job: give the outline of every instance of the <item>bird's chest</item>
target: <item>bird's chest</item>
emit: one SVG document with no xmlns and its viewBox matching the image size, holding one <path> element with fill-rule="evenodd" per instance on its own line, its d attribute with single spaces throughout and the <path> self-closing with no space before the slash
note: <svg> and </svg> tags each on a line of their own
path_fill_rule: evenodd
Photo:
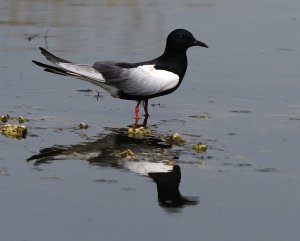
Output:
<svg viewBox="0 0 300 241">
<path fill-rule="evenodd" d="M 185 74 L 187 67 L 187 63 L 185 62 L 180 63 L 176 62 L 168 62 L 168 63 L 163 65 L 161 64 L 155 65 L 155 69 L 160 70 L 164 70 L 175 74 L 178 75 L 180 80 L 182 80 Z"/>
</svg>

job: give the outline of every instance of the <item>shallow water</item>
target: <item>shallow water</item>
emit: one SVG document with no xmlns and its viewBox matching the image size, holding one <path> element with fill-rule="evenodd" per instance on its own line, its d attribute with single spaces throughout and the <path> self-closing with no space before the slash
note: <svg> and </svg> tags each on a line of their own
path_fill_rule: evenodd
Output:
<svg viewBox="0 0 300 241">
<path fill-rule="evenodd" d="M 300 100 L 299 1 L 217 1 L 213 0 L 193 1 L 73 1 L 11 1 L 0 1 L 1 52 L 0 113 L 29 118 L 27 139 L 17 140 L 0 135 L 0 226 L 1 240 L 154 240 L 297 240 L 299 236 L 300 213 L 299 204 L 300 165 L 299 160 Z M 209 49 L 193 48 L 188 51 L 189 65 L 184 81 L 174 94 L 152 100 L 148 122 L 151 136 L 132 138 L 127 136 L 127 127 L 134 123 L 133 112 L 134 102 L 114 99 L 100 89 L 98 101 L 93 92 L 77 91 L 97 88 L 87 83 L 46 73 L 31 63 L 32 59 L 43 60 L 37 47 L 46 47 L 61 57 L 83 63 L 91 63 L 98 60 L 140 61 L 156 57 L 162 52 L 167 34 L 177 27 L 187 28 L 198 38 L 209 45 Z M 187 140 L 182 146 L 165 144 L 165 137 L 176 132 Z M 206 144 L 209 149 L 204 153 L 198 153 L 191 147 L 199 142 Z M 135 159 L 122 158 L 120 153 L 130 148 L 135 154 Z M 88 122 L 89 128 L 85 130 L 77 128 L 80 122 Z"/>
</svg>

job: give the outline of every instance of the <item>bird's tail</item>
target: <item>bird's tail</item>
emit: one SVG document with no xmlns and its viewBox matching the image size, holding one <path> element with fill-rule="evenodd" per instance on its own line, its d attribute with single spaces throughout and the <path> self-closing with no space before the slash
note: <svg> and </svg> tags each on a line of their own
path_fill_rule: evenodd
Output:
<svg viewBox="0 0 300 241">
<path fill-rule="evenodd" d="M 97 70 L 91 65 L 85 64 L 77 64 L 60 58 L 47 51 L 46 49 L 40 47 L 41 52 L 46 58 L 48 60 L 54 64 L 54 66 L 46 64 L 33 60 L 32 62 L 37 65 L 43 68 L 48 72 L 65 76 L 69 76 L 89 82 L 95 85 L 99 86 L 110 93 L 114 97 L 119 97 L 119 90 L 115 87 L 111 85 L 106 83 L 101 73 Z"/>
<path fill-rule="evenodd" d="M 77 64 L 63 59 L 56 56 L 49 52 L 45 49 L 41 47 L 40 48 L 41 52 L 46 58 L 48 60 L 54 64 L 55 66 L 50 65 L 46 64 L 33 60 L 32 62 L 37 65 L 43 68 L 44 68 L 45 71 L 57 74 L 66 76 L 70 76 L 90 82 L 94 84 L 99 85 L 99 82 L 105 83 L 103 77 L 100 72 L 99 72 L 91 66 L 93 65 L 83 64 Z"/>
</svg>

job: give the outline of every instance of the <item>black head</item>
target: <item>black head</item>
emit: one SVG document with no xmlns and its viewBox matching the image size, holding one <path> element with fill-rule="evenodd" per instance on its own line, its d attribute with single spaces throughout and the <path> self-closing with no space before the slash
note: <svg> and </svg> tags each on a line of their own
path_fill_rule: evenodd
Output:
<svg viewBox="0 0 300 241">
<path fill-rule="evenodd" d="M 195 46 L 199 46 L 208 48 L 208 46 L 204 43 L 197 40 L 195 38 L 190 32 L 184 29 L 177 29 L 173 31 L 168 35 L 167 40 L 166 50 L 169 52 L 170 51 L 185 51 L 190 47 Z"/>
</svg>

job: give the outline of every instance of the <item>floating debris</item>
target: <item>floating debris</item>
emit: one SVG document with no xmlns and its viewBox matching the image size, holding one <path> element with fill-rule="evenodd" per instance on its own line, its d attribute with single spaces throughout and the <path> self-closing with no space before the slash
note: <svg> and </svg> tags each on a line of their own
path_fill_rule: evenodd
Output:
<svg viewBox="0 0 300 241">
<path fill-rule="evenodd" d="M 40 177 L 41 180 L 58 180 L 61 178 L 54 176 L 47 176 L 43 177 Z"/>
<path fill-rule="evenodd" d="M 233 136 L 237 134 L 233 132 L 230 132 L 226 135 Z"/>
<path fill-rule="evenodd" d="M 98 99 L 103 97 L 98 90 L 86 89 L 81 89 L 76 91 L 80 92 L 89 93 L 90 93 L 95 97 L 97 98 L 98 101 Z"/>
<path fill-rule="evenodd" d="M 166 143 L 170 145 L 176 145 L 180 146 L 184 144 L 186 141 L 182 136 L 177 133 L 175 133 L 171 135 L 166 137 L 165 140 Z"/>
<path fill-rule="evenodd" d="M 41 37 L 45 39 L 45 41 L 48 37 L 48 34 L 49 28 L 47 28 L 46 33 L 43 35 L 39 33 L 32 33 L 26 34 L 28 33 L 24 34 L 24 35 L 27 40 L 30 41 L 36 38 L 41 38 Z"/>
<path fill-rule="evenodd" d="M 210 116 L 206 115 L 191 115 L 187 117 L 202 119 L 207 119 L 212 118 Z"/>
<path fill-rule="evenodd" d="M 76 91 L 80 92 L 93 92 L 95 90 L 89 89 L 80 89 Z"/>
<path fill-rule="evenodd" d="M 258 172 L 262 172 L 267 173 L 277 172 L 279 171 L 275 168 L 262 168 L 258 169 L 254 169 Z"/>
<path fill-rule="evenodd" d="M 128 128 L 128 132 L 127 132 L 129 137 L 141 137 L 149 135 L 151 133 L 150 130 L 142 126 L 140 127 L 130 127 Z"/>
<path fill-rule="evenodd" d="M 249 110 L 232 110 L 229 112 L 234 113 L 238 113 L 249 114 L 253 112 Z"/>
<path fill-rule="evenodd" d="M 207 145 L 206 145 L 202 143 L 197 143 L 199 144 L 193 145 L 193 149 L 197 152 L 199 153 L 203 153 L 207 151 Z"/>
<path fill-rule="evenodd" d="M 40 37 L 40 34 L 36 34 L 32 33 L 33 34 L 25 34 L 25 38 L 29 41 L 33 40 L 32 39 Z"/>
<path fill-rule="evenodd" d="M 289 120 L 294 121 L 300 121 L 300 117 L 293 117 L 289 118 Z"/>
<path fill-rule="evenodd" d="M 165 108 L 165 105 L 160 103 L 152 103 L 151 105 L 152 107 L 156 107 L 156 106 L 160 108 Z"/>
<path fill-rule="evenodd" d="M 288 51 L 293 51 L 295 50 L 291 48 L 287 48 L 283 47 L 282 48 L 278 48 L 275 50 L 280 51 L 285 51 L 290 52 Z"/>
<path fill-rule="evenodd" d="M 26 137 L 27 133 L 27 127 L 22 125 L 17 125 L 7 124 L 3 124 L 5 125 L 0 125 L 0 129 L 1 133 L 7 137 L 12 138 L 21 139 Z"/>
<path fill-rule="evenodd" d="M 79 128 L 82 129 L 88 129 L 89 127 L 90 126 L 86 123 L 82 122 L 79 124 Z"/>
<path fill-rule="evenodd" d="M 121 157 L 124 158 L 131 160 L 137 159 L 136 158 L 136 157 L 134 153 L 134 152 L 129 149 L 126 150 L 120 153 Z"/>
<path fill-rule="evenodd" d="M 136 191 L 139 189 L 132 187 L 124 187 L 126 188 L 121 188 L 121 190 L 126 191 Z"/>
<path fill-rule="evenodd" d="M 246 163 L 239 163 L 235 164 L 235 163 L 226 162 L 222 164 L 225 166 L 240 167 L 250 167 L 253 165 Z"/>
<path fill-rule="evenodd" d="M 5 114 L 0 117 L 1 122 L 6 123 L 9 119 L 11 117 L 7 114 Z"/>
<path fill-rule="evenodd" d="M 97 179 L 93 181 L 96 183 L 104 183 L 109 184 L 116 183 L 119 181 L 112 179 L 107 179 L 101 178 L 103 179 Z"/>
</svg>

